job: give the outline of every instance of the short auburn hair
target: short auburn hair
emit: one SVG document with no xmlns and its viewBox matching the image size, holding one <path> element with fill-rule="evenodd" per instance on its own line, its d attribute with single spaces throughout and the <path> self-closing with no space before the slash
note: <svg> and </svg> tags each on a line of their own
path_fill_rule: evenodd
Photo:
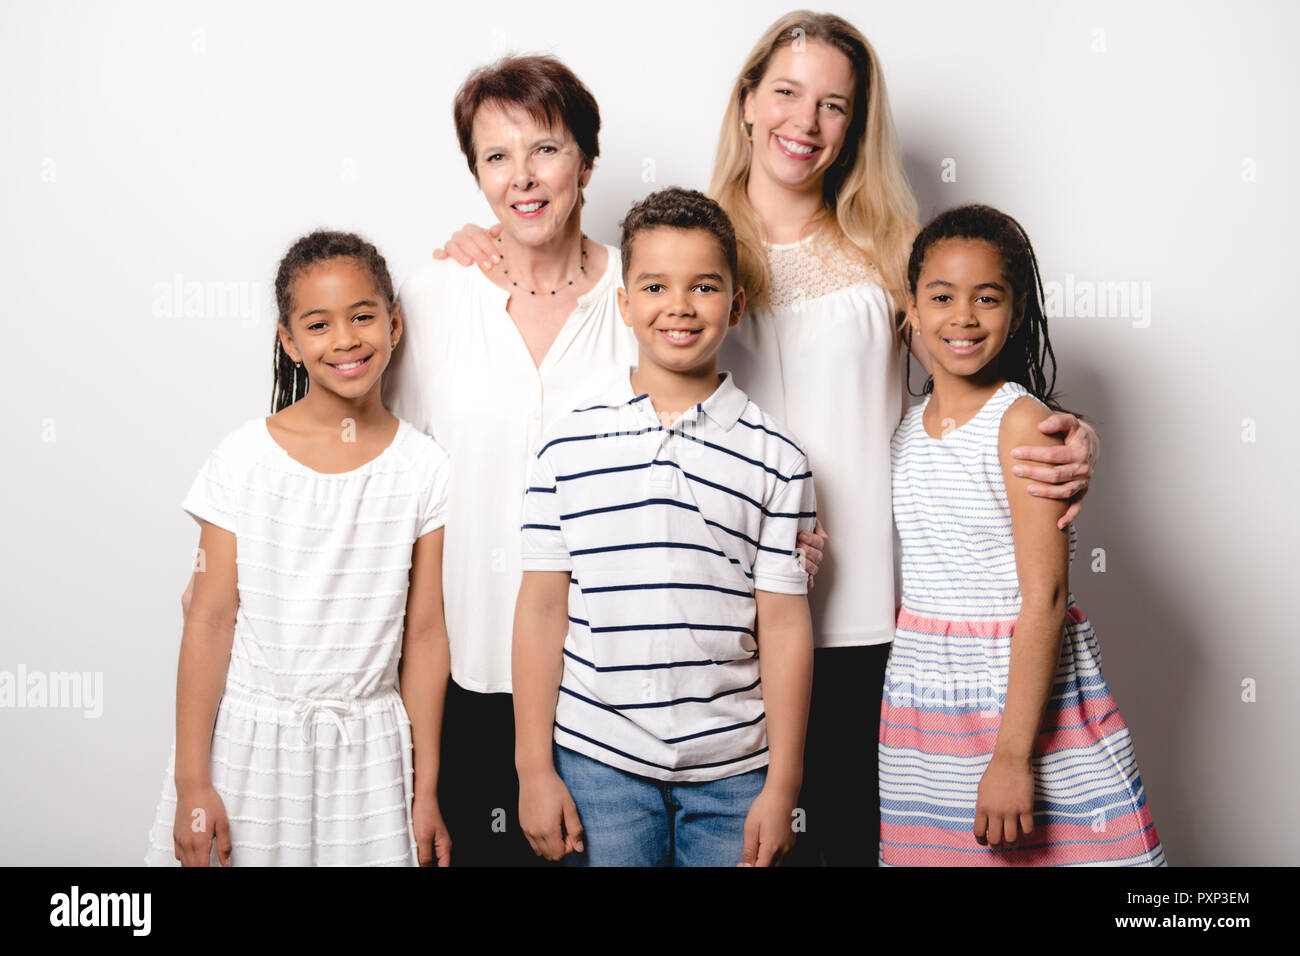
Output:
<svg viewBox="0 0 1300 956">
<path fill-rule="evenodd" d="M 630 265 L 634 240 L 638 234 L 655 228 L 700 229 L 708 232 L 718 241 L 731 273 L 733 286 L 739 284 L 737 243 L 733 226 L 729 217 L 717 202 L 701 192 L 674 186 L 652 193 L 631 207 L 622 222 L 621 253 L 623 274 L 625 284 Z"/>
<path fill-rule="evenodd" d="M 458 142 L 472 173 L 477 180 L 473 123 L 478 110 L 485 104 L 518 108 L 537 122 L 552 127 L 561 122 L 577 142 L 587 166 L 592 166 L 599 153 L 598 139 L 600 119 L 597 103 L 588 89 L 568 67 L 551 55 L 506 57 L 472 72 L 459 89 L 452 105 Z"/>
</svg>

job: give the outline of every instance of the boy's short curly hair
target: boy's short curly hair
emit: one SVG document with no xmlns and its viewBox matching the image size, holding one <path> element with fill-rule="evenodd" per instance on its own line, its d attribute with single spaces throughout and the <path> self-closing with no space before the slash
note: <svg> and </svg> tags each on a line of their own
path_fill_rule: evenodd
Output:
<svg viewBox="0 0 1300 956">
<path fill-rule="evenodd" d="M 621 254 L 623 275 L 625 284 L 630 266 L 633 241 L 639 233 L 658 227 L 706 230 L 717 239 L 723 250 L 734 286 L 738 279 L 737 246 L 734 229 L 728 215 L 717 202 L 701 192 L 677 187 L 670 187 L 651 194 L 631 207 L 622 222 Z"/>
</svg>

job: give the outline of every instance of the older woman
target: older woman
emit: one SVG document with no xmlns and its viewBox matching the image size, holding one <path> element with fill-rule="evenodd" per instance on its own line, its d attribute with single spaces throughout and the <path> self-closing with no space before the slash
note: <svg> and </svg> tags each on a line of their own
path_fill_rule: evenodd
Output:
<svg viewBox="0 0 1300 956">
<path fill-rule="evenodd" d="M 520 580 L 519 529 L 528 462 L 545 428 L 619 371 L 636 364 L 635 341 L 617 312 L 620 266 L 618 250 L 586 239 L 581 228 L 582 193 L 598 155 L 599 112 L 594 98 L 574 74 L 552 57 L 511 58 L 472 73 L 455 96 L 454 115 L 458 139 L 471 172 L 501 226 L 493 254 L 499 264 L 489 272 L 430 261 L 399 290 L 407 331 L 384 383 L 392 411 L 433 435 L 452 456 L 444 566 L 444 597 L 451 656 L 440 779 L 440 804 L 454 843 L 452 865 L 523 864 L 537 861 L 517 825 L 518 787 L 514 764 L 511 658 L 513 611 Z"/>
</svg>

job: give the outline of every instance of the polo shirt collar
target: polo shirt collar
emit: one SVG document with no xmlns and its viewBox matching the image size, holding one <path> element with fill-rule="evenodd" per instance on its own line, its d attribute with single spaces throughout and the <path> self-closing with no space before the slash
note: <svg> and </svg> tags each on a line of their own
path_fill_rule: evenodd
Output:
<svg viewBox="0 0 1300 956">
<path fill-rule="evenodd" d="M 721 373 L 723 379 L 714 393 L 699 406 L 724 432 L 730 430 L 739 419 L 748 403 L 748 396 L 734 383 L 732 373 L 725 371 Z"/>
<path fill-rule="evenodd" d="M 702 413 L 707 416 L 724 431 L 729 431 L 739 419 L 749 401 L 748 396 L 734 383 L 732 372 L 722 371 L 722 380 L 709 398 L 687 410 L 674 424 L 697 421 Z M 653 408 L 647 394 L 638 395 L 631 385 L 630 376 L 635 367 L 630 367 L 621 375 L 617 377 L 602 397 L 602 402 L 611 405 L 630 405 L 635 402 L 654 416 Z"/>
</svg>

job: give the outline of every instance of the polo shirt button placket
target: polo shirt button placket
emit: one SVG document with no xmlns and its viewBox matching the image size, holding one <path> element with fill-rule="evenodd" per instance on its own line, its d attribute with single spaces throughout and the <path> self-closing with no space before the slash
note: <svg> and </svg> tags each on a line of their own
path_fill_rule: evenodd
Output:
<svg viewBox="0 0 1300 956">
<path fill-rule="evenodd" d="M 660 489 L 671 488 L 675 485 L 677 469 L 671 465 L 665 464 L 656 464 L 655 461 L 675 461 L 672 445 L 673 431 L 670 427 L 663 427 L 661 422 L 652 414 L 653 423 L 662 427 L 655 450 L 651 457 L 649 472 L 649 483 L 652 488 Z"/>
</svg>

